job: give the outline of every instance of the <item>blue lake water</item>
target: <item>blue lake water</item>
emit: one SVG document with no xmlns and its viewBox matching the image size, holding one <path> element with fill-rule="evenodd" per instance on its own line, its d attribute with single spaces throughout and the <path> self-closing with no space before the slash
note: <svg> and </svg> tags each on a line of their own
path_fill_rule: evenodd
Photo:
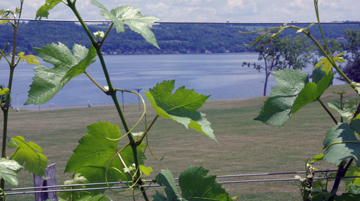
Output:
<svg viewBox="0 0 360 201">
<path fill-rule="evenodd" d="M 226 99 L 244 97 L 253 97 L 262 96 L 265 76 L 263 72 L 259 73 L 253 68 L 241 67 L 242 62 L 257 62 L 258 54 L 252 53 L 242 53 L 240 54 L 188 54 L 166 55 L 110 55 L 104 57 L 114 86 L 116 88 L 131 90 L 141 89 L 140 92 L 144 97 L 143 90 L 148 91 L 148 90 L 164 80 L 171 80 L 175 79 L 175 88 L 185 85 L 186 89 L 193 89 L 200 94 L 211 95 L 209 99 Z M 93 105 L 102 104 L 112 104 L 111 98 L 104 94 L 88 79 L 86 75 L 82 74 L 72 80 L 57 94 L 47 103 L 43 105 L 46 106 L 51 103 L 57 106 L 87 105 L 89 100 Z M 15 72 L 12 92 L 13 96 L 12 104 L 16 108 L 16 93 L 19 92 L 19 101 L 20 107 L 34 107 L 34 105 L 24 106 L 32 79 L 35 73 L 33 69 L 34 65 L 29 65 L 24 62 L 19 64 L 16 68 Z M 99 84 L 103 86 L 107 85 L 99 61 L 97 61 L 88 67 L 87 71 Z M 8 84 L 9 69 L 6 62 L 3 58 L 0 62 L 0 84 Z M 131 94 L 123 93 L 124 103 L 131 103 L 138 102 L 138 96 Z M 267 90 L 268 95 L 271 91 L 271 87 L 277 84 L 274 79 L 270 77 Z M 122 102 L 122 93 L 118 93 L 119 102 Z M 311 66 L 304 70 L 309 73 L 312 71 Z M 40 64 L 50 67 L 54 67 L 41 61 Z M 341 84 L 343 83 L 335 79 L 334 84 Z"/>
</svg>

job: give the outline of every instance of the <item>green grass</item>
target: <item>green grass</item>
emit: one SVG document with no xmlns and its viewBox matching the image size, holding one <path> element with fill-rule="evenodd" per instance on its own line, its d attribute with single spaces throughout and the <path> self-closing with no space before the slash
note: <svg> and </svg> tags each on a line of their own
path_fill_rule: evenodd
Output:
<svg viewBox="0 0 360 201">
<path fill-rule="evenodd" d="M 192 165 L 203 166 L 210 170 L 210 174 L 224 175 L 292 171 L 303 171 L 306 159 L 322 152 L 323 147 L 322 142 L 327 130 L 334 124 L 321 107 L 319 103 L 310 104 L 296 114 L 281 128 L 275 128 L 253 120 L 258 114 L 265 98 L 261 97 L 247 100 L 218 100 L 208 101 L 201 110 L 212 124 L 216 137 L 222 146 L 203 135 L 174 122 L 164 119 L 159 119 L 152 129 L 149 135 L 150 146 L 157 157 L 165 157 L 161 162 L 157 161 L 147 152 L 146 166 L 153 167 L 154 173 L 146 179 L 153 179 L 161 169 L 169 169 L 177 178 L 181 171 Z M 79 139 L 88 132 L 86 126 L 95 122 L 104 121 L 119 125 L 124 134 L 119 118 L 113 106 L 48 111 L 27 111 L 23 110 L 19 112 L 11 111 L 8 129 L 8 136 L 20 135 L 40 145 L 48 158 L 49 164 L 56 163 L 58 184 L 62 184 L 72 176 L 68 173 L 63 174 L 67 161 L 72 154 L 72 150 L 77 146 Z M 234 184 L 224 184 L 223 186 L 228 189 L 231 196 L 238 196 L 240 200 L 300 200 L 298 182 L 268 182 L 264 183 Z M 141 114 L 137 104 L 126 104 L 125 109 L 125 116 L 131 124 L 135 123 Z M 19 174 L 20 186 L 33 186 L 33 177 L 22 170 Z M 346 86 L 334 86 L 324 95 L 324 99 L 334 102 L 337 97 L 331 91 L 351 90 Z M 254 179 L 293 178 L 294 174 L 293 175 L 240 178 L 236 180 Z M 34 200 L 32 195 L 22 196 L 9 196 L 7 200 Z M 318 166 L 322 169 L 335 169 L 336 167 L 321 161 Z M 155 116 L 154 111 L 147 104 L 149 121 Z M 153 195 L 156 189 L 151 188 L 148 195 Z M 135 131 L 141 131 L 143 127 L 143 122 Z M 114 200 L 123 200 L 125 199 L 112 196 Z M 349 92 L 348 97 L 352 98 L 356 95 Z M 8 153 L 15 151 L 9 148 Z M 139 196 L 136 200 L 143 200 Z M 11 188 L 8 184 L 6 189 Z M 123 144 L 127 142 L 124 138 Z"/>
</svg>

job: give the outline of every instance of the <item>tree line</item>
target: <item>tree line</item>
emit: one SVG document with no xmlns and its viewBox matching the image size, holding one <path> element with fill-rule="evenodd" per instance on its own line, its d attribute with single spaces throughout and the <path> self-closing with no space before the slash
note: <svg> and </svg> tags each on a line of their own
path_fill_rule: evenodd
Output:
<svg viewBox="0 0 360 201">
<path fill-rule="evenodd" d="M 103 50 L 105 54 L 170 54 L 179 53 L 183 54 L 192 53 L 236 53 L 248 51 L 246 47 L 259 34 L 240 34 L 239 31 L 244 32 L 252 31 L 275 26 L 270 24 L 265 25 L 261 24 L 250 24 L 242 25 L 228 23 L 230 24 L 162 24 L 154 25 L 152 30 L 156 36 L 159 45 L 161 50 L 158 49 L 149 44 L 144 42 L 142 36 L 127 29 L 126 33 L 116 34 L 115 28 L 110 32 L 108 38 L 113 42 L 104 45 Z M 25 52 L 29 54 L 34 54 L 33 47 L 41 47 L 51 43 L 60 41 L 70 48 L 73 46 L 74 41 L 78 44 L 89 46 L 88 42 L 85 40 L 87 37 L 78 24 L 71 22 L 48 22 L 42 21 L 40 26 L 34 21 L 21 24 L 18 30 L 17 52 Z M 327 24 L 323 26 L 324 32 L 326 38 L 341 39 L 345 37 L 343 31 L 347 29 L 355 29 L 359 30 L 359 26 L 355 24 Z M 0 46 L 8 42 L 12 43 L 13 31 L 11 25 L 0 25 Z M 106 31 L 109 25 L 107 23 L 90 25 L 89 28 L 91 32 L 102 31 Z M 320 39 L 320 33 L 317 27 L 313 26 L 311 30 L 312 35 Z M 286 30 L 283 34 L 285 36 L 295 37 L 297 34 L 290 30 Z M 8 45 L 6 51 L 11 51 L 12 45 Z"/>
</svg>

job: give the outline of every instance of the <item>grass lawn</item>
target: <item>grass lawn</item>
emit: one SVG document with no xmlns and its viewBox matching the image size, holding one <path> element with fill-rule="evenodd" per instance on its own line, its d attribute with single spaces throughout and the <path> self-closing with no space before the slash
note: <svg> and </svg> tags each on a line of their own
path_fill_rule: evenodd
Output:
<svg viewBox="0 0 360 201">
<path fill-rule="evenodd" d="M 159 118 L 149 134 L 149 144 L 157 157 L 165 157 L 161 162 L 157 161 L 147 152 L 146 166 L 153 167 L 154 173 L 145 179 L 153 179 L 161 169 L 169 169 L 177 178 L 181 171 L 190 166 L 203 166 L 210 170 L 210 174 L 225 175 L 294 171 L 303 171 L 306 159 L 322 152 L 323 147 L 322 142 L 328 129 L 334 124 L 325 111 L 321 108 L 319 103 L 312 103 L 296 114 L 281 128 L 275 128 L 253 120 L 259 113 L 265 98 L 261 97 L 245 100 L 214 100 L 206 102 L 201 110 L 212 124 L 213 131 L 221 145 L 201 134 L 169 120 Z M 19 112 L 11 111 L 9 117 L 8 136 L 22 135 L 28 141 L 33 141 L 41 146 L 50 163 L 57 163 L 57 176 L 59 185 L 72 176 L 68 173 L 63 174 L 67 161 L 72 154 L 72 150 L 78 145 L 78 140 L 87 133 L 87 126 L 95 122 L 105 121 L 122 126 L 113 106 L 48 111 L 27 111 L 23 110 Z M 240 184 L 223 184 L 229 191 L 230 196 L 238 196 L 239 200 L 301 200 L 297 181 L 291 182 L 271 182 Z M 350 92 L 345 96 L 351 98 L 357 97 L 348 86 L 343 85 L 339 86 L 332 86 L 322 98 L 333 103 L 338 97 L 331 92 L 344 90 Z M 137 104 L 126 104 L 124 113 L 129 122 L 134 123 L 141 114 Z M 33 186 L 33 176 L 21 170 L 19 174 L 20 186 Z M 294 175 L 239 178 L 233 180 L 284 178 L 293 178 Z M 7 200 L 33 200 L 33 195 L 22 196 L 8 196 Z M 321 162 L 317 165 L 322 169 L 337 169 L 334 165 Z M 155 114 L 148 104 L 148 121 L 153 119 Z M 162 190 L 151 188 L 148 195 L 154 194 L 155 190 Z M 121 198 L 112 196 L 114 200 L 128 200 Z M 140 126 L 135 131 L 140 131 L 144 127 Z M 231 179 L 219 179 L 219 181 L 229 180 Z M 127 142 L 126 138 L 120 144 Z M 14 151 L 9 148 L 8 153 Z M 6 189 L 11 188 L 8 183 Z M 139 196 L 136 200 L 143 200 Z"/>
</svg>

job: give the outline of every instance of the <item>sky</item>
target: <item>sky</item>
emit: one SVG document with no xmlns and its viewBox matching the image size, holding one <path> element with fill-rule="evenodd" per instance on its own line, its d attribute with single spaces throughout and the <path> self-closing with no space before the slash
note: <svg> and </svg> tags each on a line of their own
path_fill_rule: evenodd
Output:
<svg viewBox="0 0 360 201">
<path fill-rule="evenodd" d="M 151 15 L 161 19 L 161 21 L 168 22 L 236 22 L 240 23 L 253 22 L 259 23 L 264 22 L 315 22 L 316 18 L 313 0 L 105 0 L 97 0 L 110 10 L 122 5 L 131 5 L 140 10 L 143 15 Z M 341 21 L 349 20 L 352 21 L 360 21 L 359 13 L 360 7 L 360 0 L 319 0 L 320 18 L 322 22 Z M 77 0 L 76 4 L 79 11 L 84 20 L 104 20 L 104 17 L 100 15 L 100 9 L 91 4 L 91 0 Z M 60 3 L 54 9 L 50 11 L 49 19 L 60 19 L 75 20 L 75 17 L 71 10 L 62 3 Z M 36 11 L 39 7 L 45 3 L 45 0 L 25 0 L 22 18 L 29 18 L 34 19 Z M 20 4 L 20 0 L 0 0 L 0 8 L 13 10 Z"/>
</svg>

